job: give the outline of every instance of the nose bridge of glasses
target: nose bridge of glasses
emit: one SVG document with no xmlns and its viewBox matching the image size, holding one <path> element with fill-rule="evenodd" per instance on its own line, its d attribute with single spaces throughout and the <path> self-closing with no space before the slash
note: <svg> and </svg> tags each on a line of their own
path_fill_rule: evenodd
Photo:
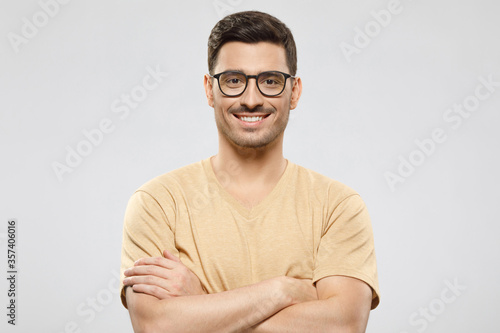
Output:
<svg viewBox="0 0 500 333">
<path fill-rule="evenodd" d="M 256 102 L 255 98 L 259 99 L 262 95 L 262 91 L 261 91 L 259 86 L 258 85 L 258 76 L 260 75 L 245 75 L 246 77 L 245 87 L 241 94 L 246 96 L 243 96 L 245 100 L 250 97 L 250 98 L 254 103 Z M 249 79 L 255 79 L 255 85 L 253 84 L 249 84 Z"/>
</svg>

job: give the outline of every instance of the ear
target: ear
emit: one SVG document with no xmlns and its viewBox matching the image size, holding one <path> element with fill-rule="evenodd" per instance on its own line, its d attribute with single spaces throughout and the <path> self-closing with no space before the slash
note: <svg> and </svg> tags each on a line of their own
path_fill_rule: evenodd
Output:
<svg viewBox="0 0 500 333">
<path fill-rule="evenodd" d="M 292 94 L 291 93 L 290 109 L 292 110 L 296 108 L 297 106 L 302 93 L 302 84 L 301 79 L 300 77 L 296 77 L 293 81 Z"/>
<path fill-rule="evenodd" d="M 213 90 L 212 79 L 207 73 L 204 77 L 204 86 L 208 104 L 210 106 L 213 108 L 214 107 Z"/>
</svg>

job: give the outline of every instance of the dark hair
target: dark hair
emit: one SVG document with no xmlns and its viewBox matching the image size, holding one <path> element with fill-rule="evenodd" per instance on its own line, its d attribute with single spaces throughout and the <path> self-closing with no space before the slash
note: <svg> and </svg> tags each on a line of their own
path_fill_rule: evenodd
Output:
<svg viewBox="0 0 500 333">
<path fill-rule="evenodd" d="M 295 75 L 297 70 L 297 54 L 295 42 L 292 34 L 289 28 L 282 22 L 273 16 L 259 11 L 246 11 L 232 14 L 225 17 L 216 24 L 212 30 L 208 42 L 208 62 L 209 74 L 214 75 L 213 70 L 216 65 L 221 47 L 227 42 L 236 41 L 253 44 L 260 42 L 269 42 L 284 47 L 288 65 L 291 75 Z"/>
</svg>

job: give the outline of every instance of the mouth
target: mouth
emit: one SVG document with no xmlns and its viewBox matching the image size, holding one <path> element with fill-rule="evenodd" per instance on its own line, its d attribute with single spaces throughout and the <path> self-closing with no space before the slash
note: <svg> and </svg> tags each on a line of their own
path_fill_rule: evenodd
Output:
<svg viewBox="0 0 500 333">
<path fill-rule="evenodd" d="M 233 116 L 239 120 L 245 123 L 255 124 L 259 123 L 270 115 L 271 114 L 261 114 L 257 115 L 251 114 L 253 115 L 237 114 L 233 114 Z"/>
</svg>

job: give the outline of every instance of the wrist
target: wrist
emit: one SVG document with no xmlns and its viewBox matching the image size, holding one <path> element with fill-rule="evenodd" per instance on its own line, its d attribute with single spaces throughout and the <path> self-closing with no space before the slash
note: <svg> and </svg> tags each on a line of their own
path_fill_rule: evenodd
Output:
<svg viewBox="0 0 500 333">
<path fill-rule="evenodd" d="M 284 308 L 292 305 L 296 303 L 292 294 L 290 286 L 294 279 L 286 276 L 281 276 L 276 278 L 276 286 L 272 293 L 274 299 Z"/>
</svg>

